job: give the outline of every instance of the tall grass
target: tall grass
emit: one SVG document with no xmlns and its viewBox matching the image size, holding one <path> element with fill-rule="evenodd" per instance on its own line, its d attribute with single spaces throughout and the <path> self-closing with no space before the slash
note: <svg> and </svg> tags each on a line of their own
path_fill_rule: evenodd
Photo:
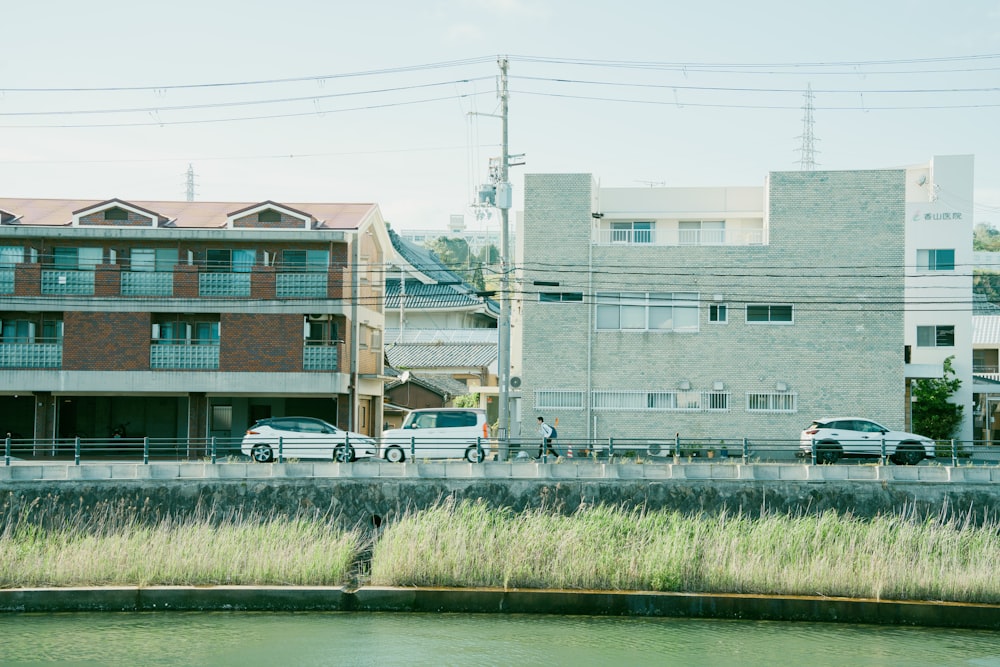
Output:
<svg viewBox="0 0 1000 667">
<path fill-rule="evenodd" d="M 585 507 L 569 517 L 543 508 L 521 512 L 476 503 L 447 501 L 429 509 L 409 512 L 385 526 L 372 546 L 365 530 L 346 528 L 338 518 L 312 511 L 295 516 L 203 508 L 177 516 L 142 507 L 113 504 L 90 506 L 10 498 L 0 508 L 0 587 L 127 585 L 338 585 L 353 582 L 371 546 L 370 584 L 380 585 L 625 590 L 813 595 L 1000 603 L 1000 578 L 995 575 L 1000 558 L 1000 524 L 983 520 L 977 523 L 956 516 L 920 517 L 906 513 L 862 519 L 835 513 L 749 516 L 731 512 L 699 518 L 666 510 L 650 511 L 607 506 Z"/>
<path fill-rule="evenodd" d="M 332 585 L 346 582 L 363 543 L 359 532 L 338 528 L 332 521 L 313 516 L 293 517 L 236 512 L 220 514 L 208 509 L 183 517 L 165 516 L 151 522 L 133 508 L 107 505 L 58 515 L 35 501 L 7 509 L 0 525 L 0 588 L 13 587 L 128 585 Z"/>
<path fill-rule="evenodd" d="M 958 518 L 921 519 L 903 514 L 864 520 L 830 512 L 819 515 L 746 517 L 735 513 L 696 518 L 669 511 L 629 510 L 605 506 L 585 508 L 570 517 L 536 509 L 519 514 L 478 503 L 444 503 L 432 509 L 411 513 L 387 529 L 374 547 L 370 582 L 377 585 L 415 585 L 709 592 L 839 596 L 904 600 L 910 599 L 1000 603 L 1000 577 L 996 577 L 996 564 L 1000 562 L 1000 537 L 997 524 L 975 526 Z"/>
</svg>

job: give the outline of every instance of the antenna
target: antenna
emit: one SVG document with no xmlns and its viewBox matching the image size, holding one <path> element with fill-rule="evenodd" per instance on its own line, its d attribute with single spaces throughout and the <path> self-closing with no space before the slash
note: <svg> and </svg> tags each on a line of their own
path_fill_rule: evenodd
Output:
<svg viewBox="0 0 1000 667">
<path fill-rule="evenodd" d="M 798 138 L 802 141 L 799 149 L 800 155 L 798 162 L 801 171 L 812 171 L 816 168 L 814 141 L 814 107 L 813 102 L 814 96 L 811 90 L 811 84 L 810 82 L 804 95 L 803 116 L 802 120 L 803 124 L 803 128 L 802 135 Z"/>
</svg>

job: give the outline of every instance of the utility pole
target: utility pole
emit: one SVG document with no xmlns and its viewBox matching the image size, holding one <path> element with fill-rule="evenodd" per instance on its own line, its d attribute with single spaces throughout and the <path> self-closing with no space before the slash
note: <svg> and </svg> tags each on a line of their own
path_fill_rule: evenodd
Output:
<svg viewBox="0 0 1000 667">
<path fill-rule="evenodd" d="M 511 321 L 511 281 L 510 276 L 512 269 L 509 222 L 509 210 L 512 206 L 512 190 L 509 181 L 509 166 L 524 164 L 522 154 L 513 156 L 509 155 L 508 134 L 508 59 L 500 56 L 498 63 L 500 70 L 498 93 L 500 100 L 500 114 L 475 114 L 500 118 L 502 125 L 501 156 L 497 159 L 490 158 L 490 184 L 480 186 L 478 204 L 498 208 L 501 214 L 500 263 L 500 302 L 501 310 L 498 325 L 498 424 L 497 437 L 499 442 L 498 453 L 501 461 L 507 458 L 510 423 L 510 419 Z M 512 164 L 512 157 L 518 160 Z"/>
<path fill-rule="evenodd" d="M 508 120 L 508 89 L 507 82 L 508 60 L 502 56 L 498 61 L 501 73 L 500 80 L 500 93 L 502 134 L 497 201 L 501 214 L 501 309 L 498 327 L 498 382 L 499 386 L 498 427 L 497 435 L 500 442 L 500 451 L 504 453 L 508 451 L 507 441 L 510 427 L 509 402 L 511 335 L 510 325 L 511 313 L 510 273 L 511 267 L 509 224 L 509 210 L 511 203 L 509 179 Z"/>
</svg>

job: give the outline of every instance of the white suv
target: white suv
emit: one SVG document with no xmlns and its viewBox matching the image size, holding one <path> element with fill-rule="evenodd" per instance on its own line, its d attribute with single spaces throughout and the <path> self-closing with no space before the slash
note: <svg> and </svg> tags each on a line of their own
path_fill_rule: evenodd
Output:
<svg viewBox="0 0 1000 667">
<path fill-rule="evenodd" d="M 883 439 L 885 453 L 893 463 L 900 465 L 917 465 L 922 459 L 935 457 L 935 442 L 930 438 L 910 433 L 892 430 L 871 420 L 853 417 L 815 419 L 801 434 L 798 457 L 811 457 L 814 444 L 817 463 L 834 463 L 843 457 L 873 458 L 882 456 Z"/>
<path fill-rule="evenodd" d="M 468 408 L 431 408 L 414 410 L 407 416 L 401 428 L 383 431 L 381 441 L 381 457 L 390 462 L 402 462 L 412 458 L 456 458 L 463 457 L 470 462 L 482 462 L 490 450 L 488 427 L 485 410 Z"/>
<path fill-rule="evenodd" d="M 286 458 L 311 459 L 316 458 L 350 463 L 360 457 L 375 455 L 376 441 L 368 436 L 343 430 L 321 419 L 312 417 L 293 416 L 268 418 L 259 420 L 247 430 L 241 445 L 242 453 L 256 462 L 265 463 L 274 461 L 277 457 Z"/>
</svg>

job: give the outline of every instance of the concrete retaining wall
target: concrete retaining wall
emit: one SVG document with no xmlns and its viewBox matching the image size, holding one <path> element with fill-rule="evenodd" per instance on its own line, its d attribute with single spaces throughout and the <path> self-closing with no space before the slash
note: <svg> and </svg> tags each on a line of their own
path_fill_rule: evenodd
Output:
<svg viewBox="0 0 1000 667">
<path fill-rule="evenodd" d="M 271 465 L 232 463 L 217 465 L 197 463 L 45 465 L 21 464 L 0 468 L 0 498 L 9 512 L 41 498 L 52 509 L 79 512 L 111 504 L 152 519 L 207 509 L 287 514 L 303 512 L 332 513 L 350 525 L 390 520 L 406 510 L 425 508 L 451 496 L 519 510 L 544 507 L 569 514 L 582 506 L 603 504 L 672 509 L 688 513 L 715 513 L 725 510 L 757 515 L 762 509 L 782 513 L 819 512 L 831 509 L 864 517 L 904 511 L 936 515 L 943 510 L 973 513 L 977 522 L 1000 511 L 1000 468 L 927 466 L 819 466 L 772 464 L 688 464 L 684 465 L 487 463 L 480 465 L 462 463 L 398 464 L 367 462 L 350 464 L 298 463 Z"/>
<path fill-rule="evenodd" d="M 273 611 L 319 611 L 498 613 L 530 613 L 617 616 L 640 616 L 785 621 L 836 622 L 984 629 L 1000 629 L 1000 606 L 994 605 L 837 598 L 814 596 L 781 596 L 640 592 L 367 587 L 351 591 L 337 587 L 257 587 L 217 586 L 209 587 L 130 587 L 0 590 L 0 612 L 133 611 L 197 611 L 222 610 Z"/>
</svg>

